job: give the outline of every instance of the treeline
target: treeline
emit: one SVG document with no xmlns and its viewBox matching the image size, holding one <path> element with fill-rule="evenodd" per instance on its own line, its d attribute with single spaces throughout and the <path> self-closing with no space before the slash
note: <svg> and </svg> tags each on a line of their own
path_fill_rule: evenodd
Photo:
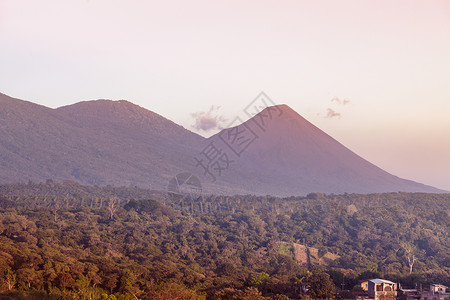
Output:
<svg viewBox="0 0 450 300">
<path fill-rule="evenodd" d="M 4 297 L 15 299 L 20 296 L 42 298 L 115 299 L 168 299 L 178 297 L 182 299 L 232 299 L 279 297 L 301 298 L 308 295 L 316 298 L 334 295 L 336 289 L 352 290 L 360 279 L 379 277 L 402 283 L 405 288 L 438 283 L 450 285 L 449 195 L 409 193 L 398 193 L 363 195 L 350 194 L 338 195 L 311 194 L 306 197 L 281 198 L 265 196 L 251 196 L 171 195 L 135 188 L 91 187 L 70 183 L 58 184 L 49 181 L 41 184 L 32 183 L 0 186 L 0 291 Z"/>
<path fill-rule="evenodd" d="M 31 181 L 27 183 L 6 184 L 0 185 L 0 196 L 3 196 L 0 200 L 0 207 L 4 207 L 5 203 L 14 202 L 22 207 L 32 209 L 43 207 L 51 207 L 57 204 L 59 207 L 72 208 L 86 207 L 95 208 L 101 208 L 107 205 L 107 200 L 113 198 L 119 200 L 122 206 L 130 199 L 161 199 L 165 197 L 167 193 L 135 187 L 115 187 L 109 185 L 105 187 L 81 185 L 73 181 L 65 181 L 61 183 L 56 183 L 50 179 L 43 183 L 35 183 Z"/>
</svg>

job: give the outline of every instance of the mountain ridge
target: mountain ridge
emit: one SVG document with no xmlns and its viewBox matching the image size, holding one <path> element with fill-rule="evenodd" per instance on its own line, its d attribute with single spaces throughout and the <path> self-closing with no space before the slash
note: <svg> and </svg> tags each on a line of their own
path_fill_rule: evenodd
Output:
<svg viewBox="0 0 450 300">
<path fill-rule="evenodd" d="M 311 192 L 342 193 L 360 192 L 361 193 L 403 191 L 434 192 L 446 192 L 435 188 L 399 178 L 386 172 L 360 157 L 305 119 L 285 104 L 266 108 L 235 128 L 249 128 L 257 137 L 239 156 L 223 141 L 233 128 L 228 128 L 207 139 L 153 112 L 125 100 L 114 101 L 101 99 L 81 102 L 53 109 L 0 94 L 0 183 L 25 182 L 29 180 L 40 182 L 50 178 L 58 181 L 71 180 L 84 184 L 97 185 L 135 186 L 165 190 L 170 179 L 181 172 L 190 172 L 201 180 L 204 193 L 233 194 L 270 194 L 284 196 L 305 194 Z M 233 162 L 213 182 L 195 161 L 211 142 L 217 143 Z M 278 117 L 274 112 L 282 112 Z M 274 113 L 269 119 L 269 111 Z"/>
</svg>

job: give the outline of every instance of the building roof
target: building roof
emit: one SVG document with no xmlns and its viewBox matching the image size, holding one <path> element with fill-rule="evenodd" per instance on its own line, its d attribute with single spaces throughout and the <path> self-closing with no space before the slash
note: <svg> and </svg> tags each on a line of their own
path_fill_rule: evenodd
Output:
<svg viewBox="0 0 450 300">
<path fill-rule="evenodd" d="M 394 284 L 396 283 L 387 280 L 381 279 L 377 279 L 379 278 L 370 280 L 372 282 L 376 284 L 384 283 L 387 284 Z"/>
<path fill-rule="evenodd" d="M 447 286 L 440 284 L 432 284 L 432 286 L 436 286 L 440 287 L 449 288 Z"/>
</svg>

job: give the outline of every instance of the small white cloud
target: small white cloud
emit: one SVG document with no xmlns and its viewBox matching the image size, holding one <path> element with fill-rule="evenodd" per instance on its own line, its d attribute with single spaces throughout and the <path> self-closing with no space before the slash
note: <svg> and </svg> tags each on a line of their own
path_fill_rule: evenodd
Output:
<svg viewBox="0 0 450 300">
<path fill-rule="evenodd" d="M 329 101 L 334 102 L 335 102 L 339 104 L 341 103 L 341 100 L 339 98 L 335 97 L 334 97 Z"/>
<path fill-rule="evenodd" d="M 337 112 L 330 108 L 327 109 L 327 113 L 325 117 L 326 118 L 334 118 L 336 117 L 341 118 L 341 114 Z"/>
<path fill-rule="evenodd" d="M 220 130 L 224 128 L 224 123 L 227 121 L 223 117 L 218 115 L 217 113 L 221 106 L 216 106 L 212 105 L 208 111 L 204 112 L 195 112 L 190 115 L 195 119 L 195 123 L 191 126 L 195 129 L 199 131 L 203 131 L 207 132 L 213 130 Z"/>
<path fill-rule="evenodd" d="M 329 101 L 334 102 L 340 105 L 343 104 L 341 105 L 346 105 L 350 103 L 350 100 L 346 99 L 344 99 L 342 100 L 337 97 L 334 97 Z"/>
</svg>

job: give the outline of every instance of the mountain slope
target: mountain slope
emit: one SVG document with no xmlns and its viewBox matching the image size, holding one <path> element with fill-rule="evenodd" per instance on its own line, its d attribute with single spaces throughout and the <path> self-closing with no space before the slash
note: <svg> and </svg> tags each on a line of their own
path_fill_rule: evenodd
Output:
<svg viewBox="0 0 450 300">
<path fill-rule="evenodd" d="M 255 170 L 252 187 L 262 193 L 288 196 L 313 192 L 337 193 L 352 192 L 364 193 L 402 191 L 427 192 L 440 192 L 432 187 L 399 178 L 388 173 L 360 157 L 348 149 L 302 117 L 285 104 L 267 108 L 251 119 L 236 127 L 237 133 L 249 129 L 258 136 L 238 158 L 238 164 L 248 170 Z M 220 142 L 230 129 L 226 129 L 210 138 L 210 140 Z M 224 181 L 230 181 L 238 175 L 234 174 L 230 176 L 225 176 Z M 235 183 L 247 181 L 235 180 Z"/>
<path fill-rule="evenodd" d="M 41 181 L 50 178 L 57 180 L 73 180 L 86 184 L 107 185 L 135 185 L 162 189 L 173 175 L 186 169 L 186 165 L 195 153 L 194 145 L 201 142 L 203 138 L 158 115 L 125 101 L 95 101 L 77 104 L 54 110 L 31 103 L 0 95 L 0 117 L 1 161 L 0 180 L 5 183 L 30 180 Z"/>
<path fill-rule="evenodd" d="M 182 172 L 191 172 L 199 178 L 205 193 L 226 194 L 247 193 L 281 195 L 301 195 L 312 192 L 338 193 L 349 192 L 363 193 L 401 191 L 443 192 L 434 188 L 398 178 L 382 170 L 358 156 L 300 116 L 286 105 L 270 107 L 239 126 L 227 129 L 208 139 L 195 134 L 155 113 L 126 101 L 99 100 L 82 102 L 56 109 L 52 109 L 0 94 L 0 183 L 7 183 L 31 181 L 40 182 L 50 178 L 57 181 L 72 180 L 83 184 L 98 185 L 130 186 L 166 190 L 170 179 Z M 205 151 L 213 143 L 223 156 L 227 155 L 229 165 L 218 173 L 217 166 L 211 165 L 210 171 L 215 173 L 215 181 L 197 163 L 199 159 L 206 161 Z M 246 131 L 247 135 L 242 138 L 241 133 Z"/>
</svg>

